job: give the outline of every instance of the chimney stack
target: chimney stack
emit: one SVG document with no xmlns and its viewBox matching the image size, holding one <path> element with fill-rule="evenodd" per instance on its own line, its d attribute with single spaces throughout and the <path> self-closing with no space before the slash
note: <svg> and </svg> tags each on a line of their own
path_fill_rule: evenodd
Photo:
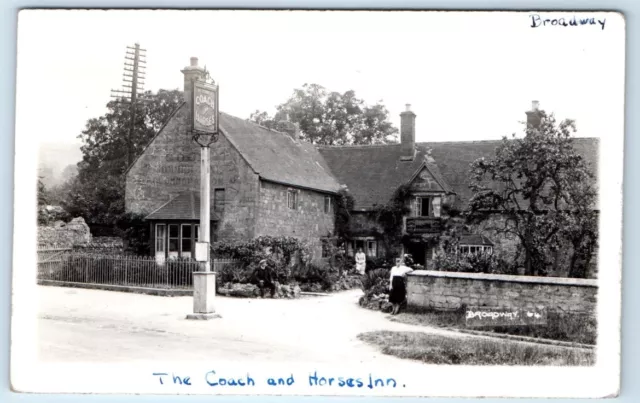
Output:
<svg viewBox="0 0 640 403">
<path fill-rule="evenodd" d="M 526 112 L 527 118 L 527 127 L 531 127 L 538 130 L 541 122 L 541 114 L 539 108 L 539 101 L 533 100 L 531 110 Z"/>
<path fill-rule="evenodd" d="M 278 131 L 288 134 L 294 141 L 298 140 L 300 136 L 300 130 L 298 125 L 290 121 L 289 118 L 288 113 L 284 112 L 285 113 L 279 113 L 277 117 L 278 121 L 276 127 Z"/>
<path fill-rule="evenodd" d="M 406 103 L 406 110 L 400 114 L 401 118 L 401 157 L 400 157 L 402 161 L 413 161 L 415 154 L 415 121 L 416 115 L 411 110 L 411 105 Z"/>
<path fill-rule="evenodd" d="M 193 100 L 192 98 L 193 90 L 193 81 L 204 81 L 205 73 L 204 68 L 198 66 L 198 57 L 190 57 L 190 65 L 184 68 L 182 72 L 184 75 L 184 89 L 183 93 L 184 99 L 188 106 L 189 115 L 191 115 L 193 106 L 192 104 Z"/>
</svg>

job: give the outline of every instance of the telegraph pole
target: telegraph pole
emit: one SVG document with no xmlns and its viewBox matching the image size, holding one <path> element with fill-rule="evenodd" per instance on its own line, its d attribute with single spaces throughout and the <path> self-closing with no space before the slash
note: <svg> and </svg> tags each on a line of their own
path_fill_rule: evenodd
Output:
<svg viewBox="0 0 640 403">
<path fill-rule="evenodd" d="M 129 128 L 126 141 L 127 145 L 126 155 L 127 161 L 127 166 L 130 166 L 133 161 L 134 153 L 132 141 L 134 133 L 136 114 L 136 106 L 138 99 L 138 92 L 144 92 L 144 84 L 146 64 L 146 50 L 141 48 L 137 42 L 133 47 L 127 46 L 125 58 L 122 89 L 118 90 L 112 90 L 111 96 L 119 99 L 130 104 L 130 118 Z"/>
</svg>

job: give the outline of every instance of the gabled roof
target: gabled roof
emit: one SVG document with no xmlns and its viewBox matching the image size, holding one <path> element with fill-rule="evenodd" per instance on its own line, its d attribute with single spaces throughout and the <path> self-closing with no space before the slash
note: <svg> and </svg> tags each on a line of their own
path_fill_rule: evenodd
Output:
<svg viewBox="0 0 640 403">
<path fill-rule="evenodd" d="M 220 111 L 220 130 L 251 167 L 262 179 L 278 183 L 330 193 L 336 193 L 339 189 L 339 185 L 331 174 L 323 158 L 312 144 L 293 139 L 290 135 L 265 128 L 247 120 L 241 119 Z M 187 104 L 183 102 L 171 115 L 167 121 L 146 146 L 144 152 L 164 129 L 169 121 L 179 112 L 185 113 L 183 109 Z M 140 157 L 142 153 L 127 169 L 126 174 Z"/>
<path fill-rule="evenodd" d="M 387 203 L 392 197 L 394 192 L 400 185 L 408 183 L 423 167 L 427 168 L 434 178 L 446 192 L 451 192 L 451 188 L 443 178 L 437 165 L 429 159 L 426 147 L 417 147 L 415 158 L 411 161 L 401 161 L 401 144 L 392 144 L 390 145 L 343 146 L 327 146 L 318 148 L 339 183 L 347 186 L 355 201 L 355 209 L 360 210 Z"/>
<path fill-rule="evenodd" d="M 183 192 L 166 203 L 148 215 L 144 220 L 200 220 L 200 196 L 199 192 Z M 212 211 L 210 215 L 212 221 L 218 221 L 219 217 Z"/>
<path fill-rule="evenodd" d="M 339 184 L 332 175 L 325 161 L 314 145 L 300 140 L 294 140 L 290 135 L 265 128 L 250 121 L 231 116 L 225 113 L 220 113 L 220 127 L 223 133 L 253 169 L 262 179 L 278 183 L 333 193 L 339 191 Z"/>
<path fill-rule="evenodd" d="M 471 178 L 470 171 L 470 164 L 478 158 L 494 158 L 496 148 L 501 144 L 502 140 L 490 140 L 486 141 L 435 142 L 417 143 L 421 147 L 431 149 L 431 155 L 435 160 L 443 177 L 456 194 L 457 203 L 461 206 L 466 206 L 473 193 L 469 186 Z M 592 168 L 592 172 L 597 176 L 598 172 L 598 156 L 599 138 L 573 138 L 573 145 L 576 150 Z"/>
</svg>

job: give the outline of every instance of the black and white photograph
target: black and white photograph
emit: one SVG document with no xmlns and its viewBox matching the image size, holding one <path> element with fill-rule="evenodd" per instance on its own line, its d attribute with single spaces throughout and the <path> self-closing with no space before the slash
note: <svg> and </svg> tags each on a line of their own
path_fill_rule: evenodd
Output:
<svg viewBox="0 0 640 403">
<path fill-rule="evenodd" d="M 613 397 L 619 391 L 625 57 L 625 18 L 620 12 L 504 12 L 197 10 L 21 10 L 18 20 L 11 379 L 15 391 L 43 393 L 499 397 Z"/>
</svg>

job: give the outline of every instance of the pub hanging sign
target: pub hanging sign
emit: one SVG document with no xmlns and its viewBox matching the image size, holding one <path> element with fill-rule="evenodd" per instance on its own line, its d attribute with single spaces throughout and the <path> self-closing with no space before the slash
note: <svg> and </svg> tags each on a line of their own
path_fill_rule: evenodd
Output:
<svg viewBox="0 0 640 403">
<path fill-rule="evenodd" d="M 207 134 L 217 134 L 219 125 L 218 92 L 218 87 L 204 82 L 195 81 L 193 93 L 193 106 L 192 125 L 194 133 Z"/>
</svg>

